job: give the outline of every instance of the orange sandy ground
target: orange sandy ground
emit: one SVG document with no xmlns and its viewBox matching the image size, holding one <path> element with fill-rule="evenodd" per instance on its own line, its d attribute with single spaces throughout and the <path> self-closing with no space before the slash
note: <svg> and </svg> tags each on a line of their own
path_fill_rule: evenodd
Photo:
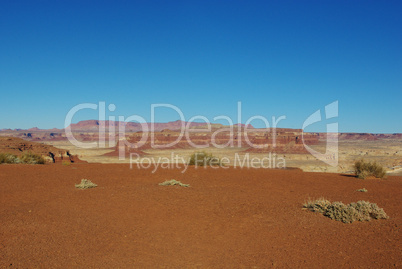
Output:
<svg viewBox="0 0 402 269">
<path fill-rule="evenodd" d="M 215 169 L 191 168 L 183 175 L 179 169 L 158 170 L 155 174 L 145 169 L 131 169 L 125 164 L 76 164 L 65 166 L 57 165 L 0 165 L 0 267 L 5 268 L 267 268 L 275 267 L 304 268 L 359 268 L 402 267 L 402 247 L 401 238 L 402 216 L 402 177 L 390 177 L 385 180 L 361 180 L 345 175 L 321 173 L 304 173 L 299 170 L 230 169 Z M 302 209 L 302 204 L 308 197 L 317 198 L 322 196 L 332 201 L 342 201 L 346 203 L 363 200 L 377 203 L 389 215 L 391 219 L 345 224 Z M 73 186 L 84 177 L 98 184 L 97 188 L 81 191 Z M 158 186 L 160 182 L 173 178 L 189 184 L 191 188 Z M 368 189 L 367 193 L 355 192 L 362 187 Z"/>
</svg>

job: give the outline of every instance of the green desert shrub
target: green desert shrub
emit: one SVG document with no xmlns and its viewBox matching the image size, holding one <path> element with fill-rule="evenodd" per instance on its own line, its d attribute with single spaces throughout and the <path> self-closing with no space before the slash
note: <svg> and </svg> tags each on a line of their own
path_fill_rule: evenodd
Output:
<svg viewBox="0 0 402 269">
<path fill-rule="evenodd" d="M 379 208 L 376 203 L 372 203 L 365 201 L 360 201 L 346 205 L 341 202 L 335 202 L 331 203 L 327 200 L 321 198 L 315 201 L 308 201 L 303 206 L 311 211 L 321 213 L 325 216 L 330 218 L 334 220 L 340 221 L 344 223 L 351 223 L 355 221 L 369 221 L 372 219 L 385 219 L 389 218 L 382 208 Z"/>
<path fill-rule="evenodd" d="M 75 187 L 81 189 L 86 189 L 93 188 L 97 187 L 97 184 L 91 182 L 90 180 L 86 179 L 82 179 L 80 183 L 81 184 L 75 184 Z"/>
<path fill-rule="evenodd" d="M 383 178 L 386 176 L 386 172 L 384 168 L 380 165 L 375 162 L 366 162 L 363 160 L 359 160 L 354 163 L 354 169 L 355 173 L 358 178 L 364 179 L 369 176 L 373 176 L 377 178 Z"/>
<path fill-rule="evenodd" d="M 173 186 L 177 185 L 183 187 L 188 187 L 191 185 L 187 184 L 184 184 L 179 181 L 178 181 L 174 179 L 170 180 L 167 180 L 162 183 L 159 183 L 159 185 L 164 186 Z"/>
<path fill-rule="evenodd" d="M 45 159 L 40 155 L 29 152 L 27 152 L 20 156 L 20 159 L 22 163 L 29 164 L 45 164 Z"/>
<path fill-rule="evenodd" d="M 4 164 L 2 163 L 9 164 L 19 163 L 21 162 L 19 158 L 16 155 L 7 153 L 1 153 L 0 156 L 0 164 Z"/>
<path fill-rule="evenodd" d="M 189 165 L 204 166 L 210 166 L 219 165 L 221 164 L 221 160 L 217 157 L 216 157 L 209 153 L 203 152 L 196 152 L 191 155 L 188 163 Z"/>
</svg>

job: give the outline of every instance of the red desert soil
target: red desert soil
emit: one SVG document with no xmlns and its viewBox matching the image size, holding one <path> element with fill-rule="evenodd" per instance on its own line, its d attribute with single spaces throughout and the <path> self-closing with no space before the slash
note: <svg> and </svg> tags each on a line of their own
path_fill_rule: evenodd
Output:
<svg viewBox="0 0 402 269">
<path fill-rule="evenodd" d="M 0 165 L 0 212 L 1 216 L 0 267 L 5 268 L 267 268 L 275 267 L 302 268 L 357 268 L 400 267 L 402 254 L 401 234 L 402 220 L 402 177 L 390 177 L 385 180 L 362 180 L 338 174 L 320 173 L 304 173 L 299 170 L 230 169 L 216 169 L 190 168 L 183 175 L 180 169 L 160 169 L 155 173 L 151 173 L 151 169 L 130 169 L 128 164 L 89 164 L 81 163 L 64 166 L 60 164 L 50 165 Z M 391 219 L 345 224 L 302 209 L 302 204 L 308 197 L 317 198 L 322 196 L 332 201 L 350 202 L 364 200 L 377 203 L 389 215 Z M 79 190 L 73 186 L 86 178 L 97 184 L 97 189 Z M 157 184 L 170 179 L 175 179 L 192 186 L 188 188 L 172 186 L 161 186 Z M 362 188 L 368 189 L 367 193 L 355 192 Z"/>
</svg>

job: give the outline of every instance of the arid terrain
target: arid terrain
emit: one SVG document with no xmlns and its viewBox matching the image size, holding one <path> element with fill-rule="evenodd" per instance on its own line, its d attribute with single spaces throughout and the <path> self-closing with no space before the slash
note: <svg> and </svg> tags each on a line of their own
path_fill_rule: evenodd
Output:
<svg viewBox="0 0 402 269">
<path fill-rule="evenodd" d="M 130 163 L 130 153 L 138 154 L 140 158 L 132 158 L 136 161 L 146 162 L 150 159 L 169 158 L 177 155 L 187 160 L 190 155 L 198 151 L 208 151 L 221 158 L 225 157 L 229 159 L 228 165 L 235 166 L 236 156 L 242 163 L 246 157 L 260 159 L 271 156 L 272 162 L 270 166 L 274 167 L 273 158 L 277 161 L 284 160 L 285 167 L 298 167 L 304 171 L 323 172 L 350 173 L 354 161 L 360 159 L 378 162 L 386 168 L 388 173 L 396 175 L 402 175 L 402 134 L 339 133 L 338 137 L 338 165 L 333 167 L 315 158 L 305 147 L 306 145 L 320 153 L 326 153 L 326 133 L 306 133 L 299 129 L 278 128 L 274 129 L 259 129 L 242 125 L 225 126 L 220 124 L 212 124 L 210 130 L 206 129 L 205 123 L 191 123 L 178 121 L 154 124 L 153 143 L 158 146 L 172 145 L 162 148 L 155 148 L 151 143 L 150 133 L 145 143 L 138 148 L 131 148 L 121 143 L 122 136 L 131 146 L 140 141 L 144 135 L 140 124 L 131 122 L 124 124 L 118 122 L 106 121 L 88 120 L 69 125 L 71 134 L 67 134 L 64 129 L 56 129 L 44 130 L 36 128 L 25 130 L 0 130 L 0 136 L 9 137 L 11 136 L 34 142 L 40 142 L 68 152 L 73 155 L 77 155 L 80 159 L 92 163 Z M 99 142 L 99 130 L 104 130 L 105 145 L 91 148 L 81 148 L 72 144 L 68 139 L 72 137 L 83 143 Z M 119 151 L 121 147 L 125 148 L 124 160 L 119 159 Z M 180 139 L 182 126 L 187 126 L 188 140 L 185 132 Z M 207 145 L 207 148 L 195 149 L 193 145 Z M 117 131 L 126 130 L 123 136 Z M 147 124 L 148 128 L 151 129 L 151 124 Z M 254 148 L 250 144 L 259 147 Z"/>
<path fill-rule="evenodd" d="M 402 268 L 402 49 L 402 1 L 155 1 L 0 1 L 0 269 L 99 269 L 155 269 L 320 268 Z"/>
<path fill-rule="evenodd" d="M 69 165 L 56 164 L 36 165 L 0 165 L 0 206 L 1 221 L 0 268 L 7 268 L 276 268 L 396 268 L 401 267 L 402 244 L 401 239 L 402 215 L 402 177 L 389 176 L 386 180 L 374 179 L 363 180 L 347 175 L 327 173 L 310 173 L 295 169 L 288 170 L 272 169 L 236 169 L 232 167 L 225 169 L 197 168 L 191 167 L 183 175 L 180 169 L 163 169 L 152 173 L 150 169 L 130 169 L 128 164 L 93 164 L 78 163 Z M 309 198 L 324 197 L 332 201 L 351 202 L 365 200 L 376 203 L 389 215 L 390 219 L 346 224 L 329 219 L 320 214 L 303 210 L 302 204 Z M 84 177 L 99 185 L 96 189 L 80 190 L 73 187 Z M 174 178 L 191 186 L 187 188 L 157 185 L 162 182 Z M 361 188 L 367 188 L 367 193 L 356 192 Z"/>
<path fill-rule="evenodd" d="M 0 132 L 0 153 L 20 154 L 30 152 L 42 155 L 47 161 L 45 165 L 0 164 L 0 268 L 341 268 L 401 268 L 402 245 L 401 238 L 402 216 L 401 135 L 339 134 L 339 166 L 330 167 L 308 153 L 300 141 L 300 130 L 280 129 L 277 136 L 277 147 L 272 147 L 272 138 L 267 130 L 252 130 L 248 134 L 254 144 L 267 145 L 259 149 L 252 148 L 243 143 L 236 147 L 209 147 L 204 150 L 218 157 L 229 159 L 228 164 L 219 168 L 187 166 L 183 164 L 196 150 L 181 140 L 174 146 L 163 149 L 154 149 L 148 140 L 142 149 L 122 144 L 116 133 L 102 148 L 83 149 L 73 145 L 62 130 L 34 130 L 4 130 Z M 347 203 L 363 200 L 375 203 L 385 211 L 389 219 L 346 224 L 302 208 L 304 201 L 320 198 Z M 387 179 L 358 179 L 351 173 L 353 161 L 362 158 L 380 163 L 388 170 Z M 252 168 L 235 164 L 239 158 L 260 159 L 268 156 L 277 162 L 284 159 L 285 165 L 280 169 Z M 72 134 L 84 143 L 98 141 L 97 129 L 85 125 Z M 166 144 L 178 138 L 178 132 L 164 126 L 154 133 L 158 144 Z M 310 147 L 325 153 L 325 134 L 307 133 L 306 137 Z M 211 140 L 209 132 L 197 132 L 189 137 L 201 145 Z M 96 188 L 81 190 L 74 187 L 83 179 L 87 179 L 98 185 Z M 190 187 L 162 186 L 158 184 L 171 179 L 179 180 Z M 131 143 L 137 141 L 142 132 L 132 131 L 125 138 Z M 230 141 L 223 130 L 218 140 L 221 145 Z M 168 162 L 172 154 L 183 157 L 178 163 Z M 119 148 L 124 146 L 126 160 L 119 160 Z M 134 153 L 137 159 L 130 163 L 130 153 Z M 365 188 L 367 192 L 356 191 Z M 151 160 L 160 161 L 155 164 Z"/>
</svg>

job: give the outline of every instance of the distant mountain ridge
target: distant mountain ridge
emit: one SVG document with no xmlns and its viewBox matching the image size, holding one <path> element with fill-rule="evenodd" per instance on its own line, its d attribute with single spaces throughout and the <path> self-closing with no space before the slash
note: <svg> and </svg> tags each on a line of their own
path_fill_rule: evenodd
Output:
<svg viewBox="0 0 402 269">
<path fill-rule="evenodd" d="M 102 127 L 108 133 L 109 128 L 113 128 L 116 134 L 121 129 L 128 133 L 133 132 L 140 132 L 145 130 L 139 122 L 130 122 L 90 120 L 84 120 L 76 123 L 73 123 L 65 129 L 51 128 L 53 129 L 40 129 L 36 127 L 25 129 L 0 129 L 0 136 L 12 136 L 19 137 L 31 140 L 32 139 L 38 140 L 59 139 L 66 138 L 65 133 L 66 129 L 70 130 L 74 133 L 79 133 L 83 134 L 90 133 L 97 133 Z M 207 133 L 207 123 L 203 122 L 189 122 L 178 120 L 164 123 L 145 123 L 149 132 L 153 126 L 153 131 L 158 132 L 170 130 L 171 131 L 179 131 L 183 126 L 192 129 L 197 129 L 201 131 L 204 129 Z M 402 133 L 385 134 L 361 133 L 341 133 L 340 131 L 338 138 L 342 140 L 366 140 L 389 139 L 402 139 Z M 246 129 L 250 132 L 270 132 L 270 129 L 256 128 L 249 124 L 247 126 L 244 124 L 235 124 L 231 126 L 222 124 L 212 123 L 210 125 L 213 130 L 232 127 L 236 129 L 239 125 L 242 130 Z M 281 128 L 276 128 L 276 133 L 292 133 L 296 135 L 303 133 L 303 129 Z M 306 133 L 315 134 L 322 138 L 324 138 L 326 134 L 325 132 L 304 132 Z"/>
<path fill-rule="evenodd" d="M 126 127 L 125 128 L 126 131 L 144 131 L 142 126 L 146 124 L 148 130 L 161 131 L 166 129 L 173 130 L 180 130 L 183 126 L 189 128 L 206 127 L 209 125 L 204 122 L 189 122 L 178 120 L 170 122 L 164 123 L 146 123 L 130 122 L 110 121 L 88 120 L 84 120 L 86 121 L 81 121 L 75 124 L 70 125 L 72 131 L 96 130 L 101 127 L 106 129 L 111 128 L 115 128 L 116 132 L 120 128 Z M 211 124 L 211 128 L 218 128 L 229 127 L 221 124 Z M 239 125 L 244 129 L 246 126 L 245 124 L 234 124 L 235 128 Z M 251 124 L 247 124 L 248 129 L 255 129 Z"/>
<path fill-rule="evenodd" d="M 152 136 L 147 136 L 141 148 L 128 148 L 126 152 L 145 154 L 141 150 L 151 149 L 155 145 L 169 145 L 169 149 L 181 149 L 192 148 L 194 144 L 199 145 L 235 145 L 246 150 L 246 152 L 259 153 L 269 152 L 284 153 L 308 153 L 304 145 L 315 145 L 327 141 L 329 137 L 336 137 L 341 141 L 372 141 L 386 139 L 394 139 L 398 143 L 402 138 L 402 134 L 380 134 L 358 133 L 346 133 L 332 134 L 313 132 L 305 132 L 301 129 L 281 128 L 255 128 L 251 125 L 237 124 L 230 126 L 219 124 L 211 124 L 211 129 L 207 128 L 208 124 L 204 122 L 192 122 L 176 121 L 164 123 L 143 123 L 144 129 L 141 123 L 133 122 L 105 121 L 92 120 L 87 120 L 72 124 L 65 129 L 47 129 L 32 128 L 25 130 L 0 130 L 0 137 L 8 136 L 21 138 L 25 140 L 41 142 L 48 141 L 67 141 L 72 139 L 84 142 L 99 142 L 101 138 L 118 144 L 111 155 L 116 155 L 121 144 L 117 143 L 123 134 L 131 144 L 136 144 L 143 139 L 143 131 L 153 131 Z M 183 126 L 191 130 L 183 136 Z M 251 143 L 259 147 L 251 147 Z M 106 130 L 102 135 L 101 130 Z"/>
<path fill-rule="evenodd" d="M 116 132 L 120 128 L 125 127 L 125 130 L 130 132 L 143 131 L 142 124 L 137 122 L 130 122 L 112 121 L 88 120 L 84 120 L 77 123 L 73 123 L 66 128 L 71 128 L 71 131 L 76 132 L 89 132 L 98 131 L 99 129 L 104 127 L 107 131 L 110 128 L 115 128 Z M 203 127 L 207 127 L 207 123 L 203 122 L 189 122 L 178 120 L 170 122 L 164 123 L 142 123 L 147 125 L 149 131 L 152 126 L 154 131 L 161 131 L 166 129 L 173 130 L 180 130 L 182 126 L 192 128 Z M 60 132 L 64 132 L 65 129 L 60 129 L 56 128 L 50 129 L 40 129 L 36 127 L 26 129 L 0 129 L 0 131 L 16 131 L 39 132 L 43 131 Z M 230 127 L 220 124 L 212 123 L 211 126 L 213 128 L 219 128 Z M 241 126 L 241 128 L 245 128 L 247 126 L 245 124 L 234 124 L 234 127 Z M 246 128 L 251 129 L 255 128 L 249 123 Z"/>
</svg>

